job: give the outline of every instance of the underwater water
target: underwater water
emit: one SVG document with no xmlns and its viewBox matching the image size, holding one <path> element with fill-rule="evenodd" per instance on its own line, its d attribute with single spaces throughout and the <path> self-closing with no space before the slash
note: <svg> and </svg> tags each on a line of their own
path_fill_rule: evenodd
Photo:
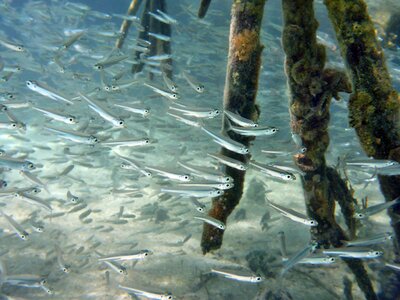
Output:
<svg viewBox="0 0 400 300">
<path fill-rule="evenodd" d="M 284 54 L 281 44 L 282 21 L 280 1 L 271 0 L 266 3 L 260 40 L 264 46 L 257 98 L 260 109 L 259 126 L 278 128 L 277 132 L 257 137 L 249 148 L 252 160 L 258 163 L 286 166 L 277 177 L 247 166 L 243 198 L 227 220 L 221 249 L 203 255 L 200 245 L 204 221 L 223 226 L 215 220 L 205 218 L 214 197 L 223 192 L 224 166 L 208 154 L 219 153 L 221 146 L 202 127 L 214 134 L 221 131 L 228 46 L 231 1 L 213 1 L 205 18 L 197 19 L 198 0 L 167 1 L 167 14 L 176 21 L 171 24 L 171 46 L 173 82 L 178 88 L 176 94 L 160 69 L 160 58 L 148 58 L 146 41 L 138 41 L 141 20 L 134 20 L 121 50 L 113 49 L 130 1 L 0 1 L 0 155 L 0 211 L 0 299 L 334 299 L 342 299 L 344 276 L 352 282 L 354 299 L 362 299 L 363 295 L 345 264 L 337 256 L 334 262 L 320 264 L 298 263 L 281 273 L 284 267 L 280 239 L 284 231 L 288 259 L 309 248 L 310 227 L 285 217 L 267 201 L 306 215 L 300 172 L 293 163 L 292 156 L 298 150 L 290 130 L 289 95 L 284 68 Z M 339 158 L 366 159 L 355 133 L 348 123 L 347 94 L 341 94 L 342 99 L 331 103 L 330 145 L 326 155 L 328 165 L 336 165 Z M 367 197 L 369 207 L 385 202 L 377 183 L 376 168 L 351 168 L 347 173 L 358 200 Z M 318 31 L 319 41 L 327 47 L 327 66 L 345 69 L 324 5 L 317 0 L 314 11 L 320 23 Z M 378 257 L 365 259 L 369 275 L 377 291 L 382 288 L 378 274 L 393 257 L 393 246 L 390 240 L 369 247 L 384 254 Z M 390 222 L 385 209 L 360 221 L 356 236 L 364 238 L 391 231 Z M 384 50 L 395 89 L 400 87 L 400 51 Z M 146 62 L 142 73 L 132 74 L 131 69 L 139 60 L 133 53 L 139 49 L 145 54 L 139 58 Z M 187 167 L 206 168 L 214 180 L 207 180 L 203 171 L 194 171 Z M 281 174 L 291 174 L 296 180 L 282 180 Z M 344 220 L 337 211 L 337 222 L 344 226 Z M 265 151 L 277 151 L 273 156 Z"/>
</svg>

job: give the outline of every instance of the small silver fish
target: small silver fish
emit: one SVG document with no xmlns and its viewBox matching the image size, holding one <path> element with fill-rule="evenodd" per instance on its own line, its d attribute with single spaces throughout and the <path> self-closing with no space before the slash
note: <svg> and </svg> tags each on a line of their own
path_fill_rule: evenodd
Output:
<svg viewBox="0 0 400 300">
<path fill-rule="evenodd" d="M 387 209 L 399 203 L 400 203 L 400 197 L 397 197 L 397 198 L 391 201 L 386 202 L 372 206 L 368 207 L 364 209 L 359 210 L 354 213 L 354 217 L 357 219 L 362 219 L 366 218 L 370 216 L 378 213 L 385 209 Z"/>
<path fill-rule="evenodd" d="M 147 138 L 143 138 L 143 139 L 120 140 L 106 141 L 102 141 L 100 144 L 104 146 L 109 146 L 128 147 L 132 147 L 145 146 L 150 144 L 151 142 L 151 140 Z"/>
<path fill-rule="evenodd" d="M 171 171 L 157 167 L 145 166 L 145 169 L 152 171 L 156 173 L 161 176 L 166 177 L 170 179 L 186 182 L 188 182 L 192 180 L 192 176 L 189 175 L 191 174 L 186 174 L 178 173 L 174 171 Z"/>
<path fill-rule="evenodd" d="M 110 57 L 105 60 L 97 62 L 94 66 L 94 68 L 98 70 L 102 70 L 106 68 L 114 65 L 122 61 L 127 59 L 130 56 L 126 55 L 120 55 L 122 56 Z"/>
<path fill-rule="evenodd" d="M 20 224 L 15 221 L 11 216 L 9 216 L 6 214 L 1 210 L 0 209 L 0 214 L 4 217 L 12 228 L 23 241 L 24 239 L 24 241 L 28 239 L 29 235 Z"/>
<path fill-rule="evenodd" d="M 81 93 L 79 93 L 80 97 L 82 98 L 89 103 L 89 107 L 101 116 L 105 120 L 110 122 L 114 126 L 120 128 L 125 128 L 126 126 L 124 120 L 118 118 L 108 111 L 98 103 L 93 100 L 90 99 L 86 96 Z"/>
<path fill-rule="evenodd" d="M 326 256 L 311 256 L 303 258 L 301 260 L 296 263 L 301 264 L 305 264 L 318 265 L 322 265 L 331 264 L 337 261 L 336 260 L 334 257 Z"/>
<path fill-rule="evenodd" d="M 175 93 L 178 92 L 178 88 L 176 84 L 164 73 L 163 74 L 163 78 L 164 82 L 170 91 Z"/>
<path fill-rule="evenodd" d="M 204 123 L 189 119 L 188 119 L 184 117 L 173 113 L 168 111 L 167 114 L 173 117 L 177 120 L 187 125 L 199 128 L 203 126 L 203 124 Z"/>
<path fill-rule="evenodd" d="M 39 111 L 43 113 L 47 116 L 55 120 L 63 122 L 67 124 L 76 124 L 77 122 L 77 118 L 71 115 L 64 115 L 58 112 L 52 111 L 51 110 L 37 107 L 32 107 L 32 109 Z"/>
<path fill-rule="evenodd" d="M 233 182 L 233 178 L 221 172 L 217 171 L 213 169 L 190 165 L 186 163 L 185 165 L 182 161 L 178 161 L 178 164 L 182 167 L 192 172 L 197 177 L 198 177 L 202 178 L 206 180 L 219 182 L 224 183 Z"/>
<path fill-rule="evenodd" d="M 216 219 L 212 217 L 204 215 L 205 216 L 194 216 L 195 219 L 201 220 L 221 230 L 225 230 L 225 224 L 219 220 Z"/>
<path fill-rule="evenodd" d="M 251 120 L 245 118 L 238 114 L 228 110 L 224 110 L 224 114 L 226 115 L 228 119 L 234 123 L 243 127 L 258 127 L 259 125 Z"/>
<path fill-rule="evenodd" d="M 268 201 L 268 204 L 272 207 L 278 211 L 284 216 L 296 222 L 310 226 L 317 226 L 318 222 L 316 220 L 310 219 L 306 216 L 293 210 Z"/>
<path fill-rule="evenodd" d="M 204 91 L 204 85 L 200 83 L 193 77 L 188 73 L 184 71 L 182 73 L 183 76 L 191 87 L 197 92 L 199 93 L 203 93 Z"/>
<path fill-rule="evenodd" d="M 245 276 L 227 272 L 219 270 L 213 269 L 211 269 L 211 273 L 221 275 L 226 278 L 231 279 L 236 281 L 252 283 L 259 283 L 263 281 L 263 279 L 261 276 L 255 275 Z"/>
<path fill-rule="evenodd" d="M 129 106 L 117 104 L 113 104 L 116 106 L 122 108 L 127 111 L 137 114 L 141 115 L 143 118 L 147 118 L 150 114 L 150 108 L 136 108 Z"/>
<path fill-rule="evenodd" d="M 172 300 L 175 298 L 169 293 L 161 294 L 153 293 L 142 290 L 132 288 L 124 286 L 123 286 L 119 284 L 118 287 L 119 288 L 128 292 L 128 293 L 132 293 L 138 296 L 142 296 L 150 299 L 161 300 Z"/>
<path fill-rule="evenodd" d="M 371 245 L 385 242 L 393 239 L 393 234 L 389 232 L 385 232 L 383 233 L 378 234 L 368 237 L 364 238 L 360 238 L 349 241 L 342 241 L 344 245 L 344 246 L 348 247 L 355 246 L 367 246 Z"/>
<path fill-rule="evenodd" d="M 11 169 L 26 170 L 32 170 L 36 169 L 35 165 L 31 162 L 27 160 L 18 159 L 6 156 L 0 156 L 0 167 L 3 167 Z"/>
<path fill-rule="evenodd" d="M 26 83 L 27 87 L 32 90 L 44 96 L 52 99 L 58 101 L 62 101 L 68 104 L 73 104 L 73 102 L 62 95 L 58 92 L 48 86 L 44 83 L 32 80 L 27 80 Z"/>
<path fill-rule="evenodd" d="M 327 255 L 331 255 L 343 257 L 358 258 L 376 258 L 383 255 L 383 251 L 374 250 L 367 248 L 348 247 L 348 248 L 344 247 L 342 248 L 336 248 L 326 249 L 322 250 L 322 253 Z"/>
<path fill-rule="evenodd" d="M 266 126 L 267 127 L 252 127 L 246 128 L 235 126 L 234 126 L 229 123 L 228 131 L 232 131 L 240 135 L 245 136 L 270 136 L 275 135 L 279 130 L 277 129 L 279 128 Z"/>
<path fill-rule="evenodd" d="M 234 152 L 241 154 L 247 154 L 249 153 L 249 149 L 244 145 L 238 142 L 231 139 L 231 138 L 214 133 L 204 127 L 201 127 L 202 130 L 212 137 L 214 141 L 223 147 Z"/>
<path fill-rule="evenodd" d="M 396 165 L 400 164 L 399 163 L 395 161 L 390 160 L 378 159 L 366 158 L 368 159 L 355 159 L 347 160 L 344 162 L 346 166 L 355 167 L 366 168 L 370 168 L 377 169 L 384 168 Z"/>
<path fill-rule="evenodd" d="M 17 44 L 13 42 L 8 41 L 4 39 L 0 38 L 0 44 L 5 47 L 11 50 L 18 52 L 24 52 L 26 50 L 24 46 L 20 44 Z"/>
<path fill-rule="evenodd" d="M 198 118 L 207 118 L 209 119 L 217 117 L 220 113 L 221 112 L 217 109 L 209 108 L 202 108 L 183 106 L 185 107 L 171 106 L 168 108 L 171 110 L 178 111 L 185 115 L 192 116 Z"/>
<path fill-rule="evenodd" d="M 56 244 L 55 247 L 57 255 L 57 263 L 60 269 L 65 273 L 70 273 L 71 270 L 71 266 L 65 262 L 61 248 Z"/>
<path fill-rule="evenodd" d="M 312 243 L 308 245 L 303 249 L 299 251 L 290 258 L 284 263 L 284 266 L 281 272 L 281 275 L 283 275 L 290 269 L 300 261 L 308 256 L 315 251 L 315 250 L 318 245 L 317 243 Z"/>
<path fill-rule="evenodd" d="M 224 155 L 217 153 L 207 153 L 207 155 L 215 159 L 221 163 L 236 169 L 239 170 L 243 171 L 247 170 L 247 165 L 244 163 L 240 161 Z"/>
<path fill-rule="evenodd" d="M 188 197 L 201 198 L 212 197 L 210 198 L 221 196 L 224 192 L 221 190 L 216 188 L 210 187 L 200 187 L 178 186 L 176 187 L 162 187 L 160 191 L 164 193 L 170 193 Z"/>
<path fill-rule="evenodd" d="M 85 134 L 81 132 L 62 129 L 51 127 L 44 126 L 44 129 L 48 130 L 55 133 L 60 137 L 77 143 L 80 143 L 92 145 L 96 144 L 99 142 L 98 138 L 92 135 Z"/>
<path fill-rule="evenodd" d="M 261 164 L 254 161 L 250 161 L 249 164 L 257 169 L 258 171 L 271 177 L 286 181 L 292 181 L 296 180 L 296 176 L 294 174 L 280 168 L 269 165 Z"/>
<path fill-rule="evenodd" d="M 169 92 L 156 87 L 147 83 L 144 83 L 144 85 L 150 88 L 155 92 L 167 98 L 172 100 L 176 100 L 179 99 L 179 95 L 178 94 Z"/>
<path fill-rule="evenodd" d="M 148 31 L 148 35 L 162 41 L 169 42 L 171 41 L 171 37 L 166 35 L 160 34 L 149 32 Z"/>
<path fill-rule="evenodd" d="M 108 260 L 115 261 L 121 261 L 140 260 L 144 259 L 147 257 L 153 254 L 153 252 L 149 250 L 145 249 L 146 250 L 140 250 L 129 253 L 109 255 L 101 257 L 97 260 L 102 261 L 110 261 Z"/>
</svg>

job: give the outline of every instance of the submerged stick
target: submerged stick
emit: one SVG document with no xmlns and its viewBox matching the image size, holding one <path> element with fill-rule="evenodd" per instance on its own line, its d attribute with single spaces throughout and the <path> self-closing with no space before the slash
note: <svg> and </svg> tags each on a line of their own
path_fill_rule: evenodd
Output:
<svg viewBox="0 0 400 300">
<path fill-rule="evenodd" d="M 224 109 L 236 112 L 246 118 L 254 120 L 258 119 L 258 110 L 255 103 L 261 59 L 261 54 L 263 47 L 260 43 L 260 31 L 264 8 L 266 0 L 238 0 L 233 3 L 231 13 L 231 19 L 229 43 L 229 49 L 225 87 L 224 94 Z M 243 185 L 245 172 L 230 167 L 226 167 L 226 174 L 230 176 L 234 179 L 234 187 L 226 191 L 224 195 L 213 200 L 212 207 L 208 214 L 213 217 L 225 223 L 228 217 L 239 202 L 243 192 Z M 203 254 L 211 250 L 218 249 L 222 246 L 223 232 L 205 223 L 201 244 Z M 223 148 L 221 151 L 222 154 L 244 162 L 247 158 L 246 157 Z M 229 132 L 229 137 L 246 145 L 250 143 L 251 138 L 245 137 Z M 224 122 L 228 121 L 224 117 Z M 224 131 L 226 122 L 223 126 Z"/>
<path fill-rule="evenodd" d="M 145 30 L 139 34 L 139 39 L 150 41 L 151 44 L 149 53 L 146 55 L 151 56 L 162 54 L 171 54 L 171 49 L 170 42 L 158 39 L 153 36 L 149 36 L 149 32 L 157 34 L 161 34 L 170 37 L 171 35 L 171 24 L 166 24 L 150 16 L 149 12 L 155 13 L 159 10 L 166 13 L 167 9 L 165 0 L 148 0 L 142 14 L 141 23 Z M 168 78 L 172 79 L 172 59 L 168 59 L 163 61 L 161 68 L 162 72 L 164 72 Z M 143 70 L 144 64 L 143 62 L 140 62 L 141 58 L 142 52 L 136 50 L 135 57 L 140 63 L 133 65 L 132 70 L 133 73 L 137 73 Z M 152 75 L 150 75 L 150 79 L 152 79 Z"/>
<path fill-rule="evenodd" d="M 198 17 L 200 18 L 204 18 L 208 10 L 209 6 L 211 2 L 211 0 L 201 0 L 200 6 L 198 12 Z"/>
<path fill-rule="evenodd" d="M 328 125 L 330 116 L 329 111 L 331 98 L 339 99 L 338 92 L 351 92 L 351 87 L 346 75 L 342 72 L 336 70 L 324 68 L 326 57 L 325 48 L 316 42 L 316 32 L 318 24 L 314 16 L 313 0 L 282 0 L 284 23 L 282 43 L 286 56 L 285 68 L 291 93 L 290 106 L 291 126 L 292 132 L 300 137 L 303 145 L 307 148 L 306 153 L 299 153 L 294 156 L 295 163 L 305 174 L 302 178 L 302 182 L 308 215 L 319 223 L 311 229 L 312 238 L 324 247 L 330 246 L 337 247 L 342 244 L 341 240 L 347 239 L 344 232 L 336 222 L 335 217 L 335 198 L 341 196 L 335 194 L 337 182 L 329 180 L 333 178 L 332 170 L 326 167 L 325 153 L 329 143 Z M 377 299 L 370 280 L 360 260 L 344 259 L 347 264 L 354 274 L 360 287 L 367 299 Z"/>
<path fill-rule="evenodd" d="M 121 49 L 123 45 L 125 39 L 128 33 L 130 27 L 132 23 L 132 21 L 128 20 L 124 20 L 121 25 L 120 32 L 121 34 L 117 40 L 115 46 L 116 48 Z M 133 0 L 128 8 L 127 15 L 135 15 L 137 12 L 142 2 L 142 0 Z"/>
<path fill-rule="evenodd" d="M 343 0 L 324 0 L 339 43 L 341 54 L 350 73 L 353 87 L 352 95 L 349 100 L 349 113 L 350 125 L 355 129 L 365 153 L 377 159 L 390 159 L 400 162 L 400 96 L 393 88 L 385 62 L 383 51 L 376 37 L 374 25 L 368 14 L 366 2 L 362 0 L 347 1 Z M 400 176 L 378 176 L 381 189 L 386 201 L 390 201 L 400 196 Z M 389 210 L 389 215 L 392 220 L 392 225 L 395 235 L 394 244 L 400 245 L 400 224 L 397 220 L 400 213 L 400 204 Z M 393 274 L 398 283 L 382 290 L 382 299 L 390 299 L 400 293 L 400 273 Z M 395 246 L 395 261 L 400 262 L 400 250 Z"/>
</svg>

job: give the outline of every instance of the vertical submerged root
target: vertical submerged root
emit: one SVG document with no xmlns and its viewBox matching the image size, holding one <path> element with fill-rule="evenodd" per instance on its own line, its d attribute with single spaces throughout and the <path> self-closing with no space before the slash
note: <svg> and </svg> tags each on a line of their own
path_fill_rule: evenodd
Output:
<svg viewBox="0 0 400 300">
<path fill-rule="evenodd" d="M 198 17 L 200 18 L 204 18 L 207 12 L 211 2 L 211 0 L 201 0 L 200 6 L 198 12 Z"/>
<path fill-rule="evenodd" d="M 257 91 L 259 73 L 261 62 L 261 54 L 263 47 L 260 43 L 260 31 L 264 8 L 266 0 L 237 0 L 232 4 L 227 71 L 224 94 L 224 109 L 236 112 L 247 118 L 254 120 L 258 119 L 258 110 L 255 103 Z M 220 197 L 213 200 L 212 207 L 208 215 L 225 222 L 230 214 L 238 203 L 242 195 L 245 172 L 228 167 L 226 167 L 226 174 L 230 175 L 234 180 L 234 188 L 227 191 Z M 223 232 L 205 223 L 203 230 L 201 245 L 203 253 L 220 248 L 222 244 Z M 248 159 L 244 156 L 222 148 L 221 153 L 227 156 L 243 161 Z M 248 146 L 251 138 L 244 137 L 228 132 L 231 138 Z M 224 118 L 224 124 L 228 121 Z"/>
<path fill-rule="evenodd" d="M 353 87 L 353 91 L 349 101 L 349 114 L 350 124 L 356 131 L 362 146 L 367 155 L 379 159 L 390 159 L 400 162 L 400 98 L 398 93 L 393 89 L 389 73 L 386 66 L 382 49 L 376 37 L 374 25 L 368 14 L 366 2 L 362 0 L 347 1 L 343 0 L 324 0 L 339 43 L 341 54 L 346 64 L 350 74 Z M 387 202 L 400 196 L 400 176 L 378 176 L 381 190 Z M 381 299 L 391 299 L 400 293 L 400 275 L 393 273 L 394 279 L 398 283 L 382 289 Z M 400 214 L 400 204 L 391 209 L 389 215 L 392 220 L 392 225 L 395 235 L 395 244 L 400 245 L 400 222 L 395 221 Z M 399 248 L 395 247 L 395 261 L 400 262 Z"/>
<path fill-rule="evenodd" d="M 342 204 L 342 211 L 351 214 L 351 203 L 347 203 L 347 194 L 342 191 L 342 195 L 334 193 L 340 183 L 329 180 L 340 176 L 333 170 L 326 167 L 325 153 L 329 143 L 328 126 L 330 117 L 329 112 L 331 97 L 338 99 L 338 92 L 351 92 L 351 86 L 345 73 L 336 70 L 324 68 L 326 59 L 325 48 L 316 42 L 316 32 L 318 24 L 314 16 L 313 0 L 282 0 L 284 23 L 282 42 L 286 57 L 285 67 L 291 94 L 290 104 L 291 126 L 292 132 L 300 137 L 307 151 L 295 155 L 294 159 L 298 167 L 305 172 L 302 181 L 308 215 L 319 223 L 311 229 L 312 238 L 323 247 L 331 246 L 336 247 L 343 245 L 341 241 L 347 239 L 344 232 L 336 222 L 335 217 L 335 200 Z M 370 280 L 360 260 L 346 259 L 345 262 L 354 274 L 360 287 L 367 299 L 377 299 Z M 351 215 L 347 215 L 348 227 L 352 227 Z M 345 185 L 341 185 L 341 189 L 345 189 Z"/>
<path fill-rule="evenodd" d="M 142 14 L 141 24 L 145 30 L 140 33 L 139 36 L 140 39 L 150 41 L 150 50 L 147 56 L 152 56 L 162 54 L 171 54 L 171 46 L 169 41 L 164 41 L 156 38 L 152 36 L 149 36 L 149 32 L 153 33 L 160 34 L 171 37 L 171 24 L 166 24 L 152 17 L 147 13 L 152 12 L 157 14 L 157 10 L 167 13 L 167 8 L 165 0 L 148 0 Z M 162 61 L 161 69 L 166 75 L 167 77 L 172 79 L 172 59 L 168 59 Z M 132 72 L 134 73 L 141 72 L 144 66 L 144 62 L 140 62 L 141 58 L 142 52 L 136 50 L 135 56 L 139 63 L 132 66 Z M 152 79 L 152 74 L 150 74 L 150 79 Z"/>
<path fill-rule="evenodd" d="M 117 40 L 115 46 L 117 49 L 121 49 L 128 33 L 130 27 L 133 21 L 125 20 L 122 23 L 120 30 L 120 34 L 121 34 Z M 128 8 L 127 13 L 128 16 L 135 15 L 139 9 L 140 6 L 142 2 L 142 0 L 133 0 Z"/>
</svg>

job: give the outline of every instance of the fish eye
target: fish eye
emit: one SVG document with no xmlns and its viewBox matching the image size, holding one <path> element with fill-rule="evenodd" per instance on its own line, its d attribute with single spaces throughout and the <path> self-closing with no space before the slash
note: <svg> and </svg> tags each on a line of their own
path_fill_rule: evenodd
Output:
<svg viewBox="0 0 400 300">
<path fill-rule="evenodd" d="M 20 52 L 21 50 L 22 52 L 23 48 L 22 46 L 18 46 L 17 48 Z"/>
<path fill-rule="evenodd" d="M 35 168 L 33 164 L 34 163 L 28 163 L 28 169 L 34 169 Z"/>
<path fill-rule="evenodd" d="M 26 240 L 27 239 L 27 235 L 22 234 L 21 236 L 20 236 L 22 240 Z"/>
<path fill-rule="evenodd" d="M 184 175 L 183 177 L 186 181 L 187 179 L 188 181 L 189 177 L 188 175 Z"/>
<path fill-rule="evenodd" d="M 17 126 L 17 124 L 15 123 L 11 123 L 11 127 L 14 128 L 18 127 Z"/>
<path fill-rule="evenodd" d="M 244 150 L 243 148 L 243 152 L 246 154 L 250 152 L 249 151 L 246 147 Z"/>
<path fill-rule="evenodd" d="M 72 119 L 71 117 L 67 120 L 71 123 L 73 123 L 75 121 L 73 117 Z"/>
<path fill-rule="evenodd" d="M 271 130 L 273 133 L 277 132 L 277 130 L 278 129 L 274 128 Z"/>
<path fill-rule="evenodd" d="M 112 85 L 111 88 L 113 90 L 118 90 L 119 89 L 118 86 L 114 85 Z"/>
<path fill-rule="evenodd" d="M 381 253 L 380 251 L 376 251 L 375 250 L 374 255 L 378 256 L 382 254 Z"/>
<path fill-rule="evenodd" d="M 316 222 L 313 220 L 312 220 L 308 222 L 310 223 L 308 224 L 312 225 L 316 225 Z"/>
<path fill-rule="evenodd" d="M 40 282 L 41 285 L 45 285 L 47 282 L 47 280 L 46 279 L 42 279 Z"/>
<path fill-rule="evenodd" d="M 202 207 L 198 207 L 196 208 L 197 210 L 198 211 L 202 213 L 204 212 L 204 209 Z"/>
<path fill-rule="evenodd" d="M 26 85 L 29 86 L 33 84 L 29 79 L 27 82 L 26 80 Z"/>
<path fill-rule="evenodd" d="M 304 153 L 308 150 L 307 149 L 306 147 L 302 147 L 299 151 L 300 153 Z"/>
<path fill-rule="evenodd" d="M 336 259 L 333 257 L 332 257 L 328 259 L 330 263 L 331 262 L 335 262 Z"/>
<path fill-rule="evenodd" d="M 123 122 L 122 120 L 117 123 L 121 126 L 125 125 L 124 124 L 124 120 Z"/>
<path fill-rule="evenodd" d="M 358 218 L 364 218 L 364 214 L 360 213 L 357 213 L 356 216 Z"/>
<path fill-rule="evenodd" d="M 2 187 L 7 187 L 7 185 L 8 185 L 6 181 L 2 181 Z M 391 237 L 390 238 L 391 240 Z"/>
<path fill-rule="evenodd" d="M 177 94 L 172 94 L 172 98 L 177 99 L 178 98 Z"/>
<path fill-rule="evenodd" d="M 99 65 L 95 65 L 95 68 L 98 70 L 102 70 L 103 68 L 103 66 Z"/>
<path fill-rule="evenodd" d="M 263 279 L 260 277 L 256 277 L 255 280 L 257 281 L 261 281 Z"/>
<path fill-rule="evenodd" d="M 224 225 L 221 224 L 217 226 L 219 227 L 217 228 L 224 229 Z"/>
<path fill-rule="evenodd" d="M 9 93 L 8 95 L 7 93 L 8 99 L 13 99 L 16 97 L 14 95 Z"/>
<path fill-rule="evenodd" d="M 147 145 L 150 141 L 146 139 L 145 142 Z"/>
<path fill-rule="evenodd" d="M 258 127 L 259 125 L 255 123 L 254 126 L 254 127 Z"/>
<path fill-rule="evenodd" d="M 39 193 L 41 190 L 38 188 L 33 188 L 32 191 L 34 193 Z"/>
</svg>

